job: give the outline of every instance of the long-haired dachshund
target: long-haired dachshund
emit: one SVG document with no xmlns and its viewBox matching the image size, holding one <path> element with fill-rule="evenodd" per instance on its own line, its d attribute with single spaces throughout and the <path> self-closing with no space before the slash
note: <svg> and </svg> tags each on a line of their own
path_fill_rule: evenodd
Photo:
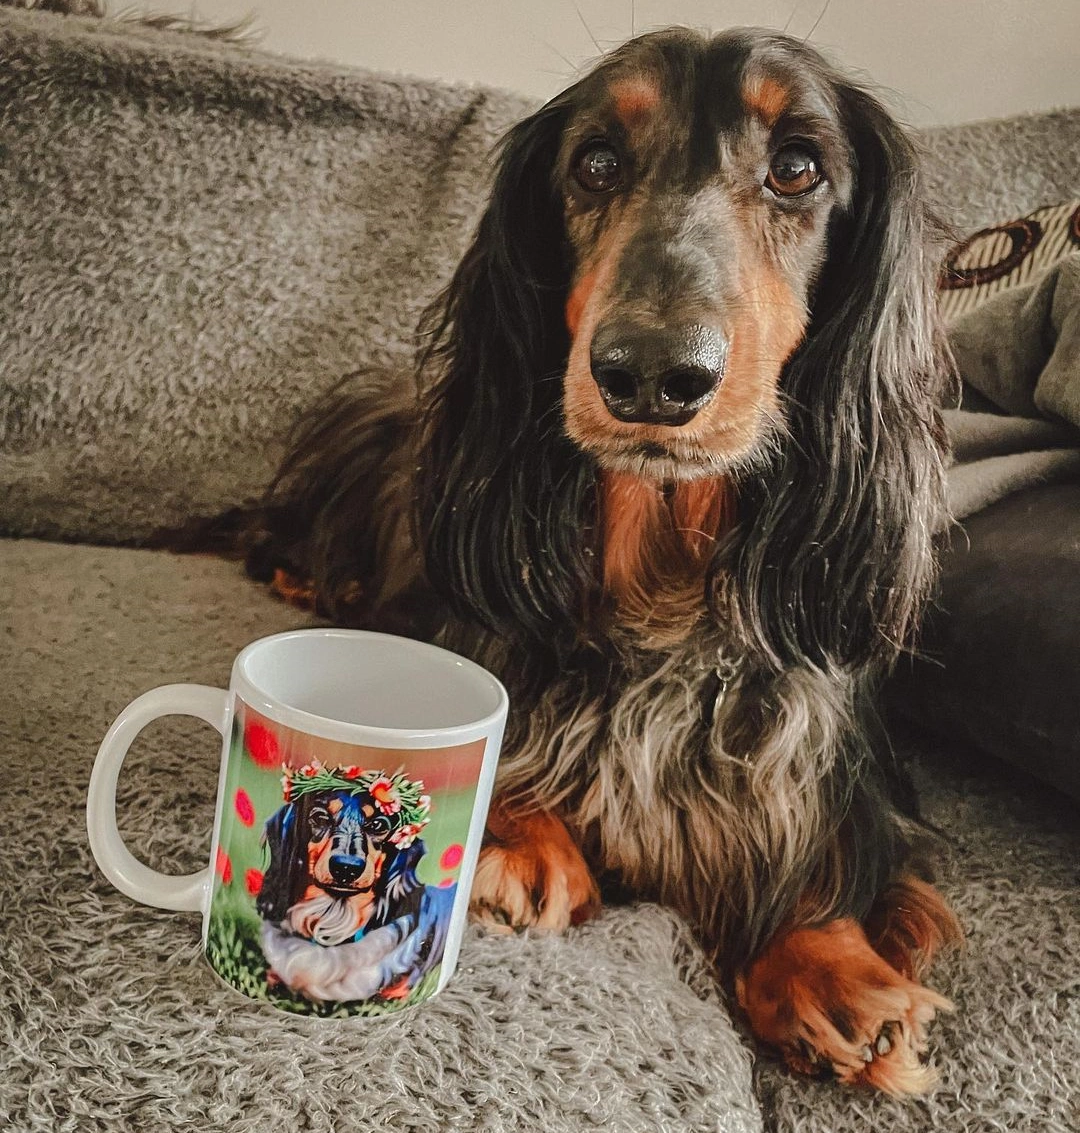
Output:
<svg viewBox="0 0 1080 1133">
<path fill-rule="evenodd" d="M 255 905 L 263 920 L 262 943 L 270 980 L 315 1001 L 344 1001 L 406 997 L 442 959 L 455 890 L 422 885 L 415 871 L 424 853 L 422 808 L 385 805 L 380 789 L 394 796 L 405 780 L 376 773 L 339 774 L 314 765 L 285 778 L 286 801 L 267 822 L 263 839 L 270 858 Z"/>
<path fill-rule="evenodd" d="M 932 535 L 943 525 L 943 433 L 936 407 L 954 376 L 935 311 L 933 239 L 912 144 L 879 103 L 799 40 L 747 30 L 711 38 L 680 30 L 642 36 L 606 57 L 593 72 L 510 131 L 501 149 L 493 193 L 468 252 L 424 325 L 427 335 L 414 376 L 359 374 L 306 421 L 247 543 L 252 574 L 310 579 L 321 604 L 337 620 L 425 636 L 479 660 L 511 686 L 512 717 L 473 899 L 482 916 L 560 930 L 596 908 L 601 885 L 673 906 L 693 924 L 759 1037 L 794 1067 L 905 1094 L 929 1088 L 925 1026 L 948 1001 L 920 983 L 938 947 L 959 938 L 958 921 L 921 875 L 911 823 L 890 803 L 895 767 L 871 726 L 871 693 L 908 643 L 936 569 Z"/>
</svg>

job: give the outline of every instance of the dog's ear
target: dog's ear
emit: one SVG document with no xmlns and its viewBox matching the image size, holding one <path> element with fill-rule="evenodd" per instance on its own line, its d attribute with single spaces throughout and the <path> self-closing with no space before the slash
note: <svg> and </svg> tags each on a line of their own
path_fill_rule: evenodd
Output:
<svg viewBox="0 0 1080 1133">
<path fill-rule="evenodd" d="M 570 274 L 562 206 L 553 178 L 570 91 L 512 129 L 503 142 L 491 198 L 471 245 L 447 289 L 427 317 L 428 344 L 420 360 L 421 378 L 430 383 L 421 500 L 421 517 L 429 582 L 461 614 L 511 637 L 551 644 L 553 626 L 576 618 L 583 583 L 591 574 L 583 538 L 591 508 L 593 477 L 586 461 L 564 435 L 561 420 L 562 376 L 569 348 L 564 310 Z"/>
<path fill-rule="evenodd" d="M 256 908 L 261 917 L 272 922 L 281 921 L 299 897 L 306 880 L 307 863 L 306 856 L 308 799 L 304 795 L 299 800 L 283 805 L 267 821 L 264 829 L 263 842 L 268 858 L 263 880 L 256 902 Z"/>
<path fill-rule="evenodd" d="M 831 218 L 827 259 L 816 286 L 807 338 L 785 369 L 781 384 L 790 430 L 764 471 L 740 486 L 741 508 L 749 522 L 714 565 L 713 581 L 739 613 L 743 631 L 773 665 L 800 663 L 854 665 L 891 660 L 908 639 L 933 575 L 933 535 L 944 523 L 944 435 L 938 410 L 943 391 L 953 382 L 953 369 L 936 309 L 934 247 L 938 229 L 921 200 L 917 157 L 909 138 L 875 99 L 856 86 L 835 82 L 852 154 L 854 178 L 851 204 Z"/>
<path fill-rule="evenodd" d="M 422 839 L 416 838 L 408 847 L 392 850 L 375 885 L 376 899 L 376 915 L 379 921 L 386 921 L 399 915 L 399 907 L 402 900 L 422 886 L 415 870 L 427 851 Z"/>
</svg>

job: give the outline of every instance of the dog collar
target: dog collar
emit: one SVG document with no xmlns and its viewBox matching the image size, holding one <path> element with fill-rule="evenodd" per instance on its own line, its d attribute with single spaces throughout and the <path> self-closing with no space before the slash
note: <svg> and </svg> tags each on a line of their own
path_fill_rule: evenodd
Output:
<svg viewBox="0 0 1080 1133">
<path fill-rule="evenodd" d="M 704 681 L 701 694 L 702 704 L 702 720 L 706 727 L 711 729 L 726 697 L 728 691 L 739 675 L 741 663 L 724 656 L 722 650 L 718 649 L 716 663 Z"/>
</svg>

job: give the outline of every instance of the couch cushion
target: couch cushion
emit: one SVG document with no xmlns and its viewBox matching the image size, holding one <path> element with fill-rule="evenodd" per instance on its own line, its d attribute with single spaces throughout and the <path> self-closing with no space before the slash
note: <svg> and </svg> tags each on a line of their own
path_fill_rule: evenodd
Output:
<svg viewBox="0 0 1080 1133">
<path fill-rule="evenodd" d="M 1062 259 L 1080 250 L 1080 200 L 1071 200 L 1065 203 L 1045 206 L 1022 217 L 1004 221 L 979 230 L 952 249 L 946 258 L 940 281 L 940 308 L 945 318 L 951 320 L 971 310 L 1002 290 L 1030 283 L 1044 271 Z"/>
<path fill-rule="evenodd" d="M 945 561 L 937 601 L 925 620 L 917 660 L 901 664 L 890 692 L 898 711 L 946 735 L 965 739 L 1080 798 L 1080 483 L 1047 485 L 1012 495 L 969 517 L 953 535 Z"/>
<path fill-rule="evenodd" d="M 979 231 L 951 251 L 942 278 L 942 309 L 952 320 L 950 337 L 965 384 L 963 408 L 975 411 L 952 415 L 958 465 L 950 471 L 950 492 L 961 521 L 944 553 L 937 601 L 925 618 L 917 658 L 902 662 L 888 689 L 889 699 L 898 712 L 950 737 L 963 737 L 1080 798 L 1080 500 L 1076 431 L 1077 373 L 1073 352 L 1076 282 L 1080 277 L 1080 203 L 1075 200 Z"/>
<path fill-rule="evenodd" d="M 1051 203 L 1069 201 L 1077 196 L 1076 146 L 1080 130 L 1080 107 L 1033 114 L 1020 114 L 1006 118 L 929 128 L 920 133 L 929 195 L 945 221 L 962 234 L 995 225 Z"/>
<path fill-rule="evenodd" d="M 263 490 L 279 460 L 281 438 L 302 408 L 343 375 L 365 364 L 408 365 L 418 318 L 457 262 L 484 198 L 495 138 L 529 103 L 515 96 L 275 58 L 190 36 L 0 9 L 0 414 L 0 530 L 112 541 L 139 538 L 158 526 L 232 505 Z"/>
</svg>

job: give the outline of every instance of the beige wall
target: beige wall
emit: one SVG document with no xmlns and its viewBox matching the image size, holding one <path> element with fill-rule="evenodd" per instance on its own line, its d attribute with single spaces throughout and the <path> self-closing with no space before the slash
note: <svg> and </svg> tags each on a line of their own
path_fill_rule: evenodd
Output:
<svg viewBox="0 0 1080 1133">
<path fill-rule="evenodd" d="M 886 97 L 903 118 L 915 124 L 947 123 L 1080 103 L 1080 0 L 832 0 L 823 14 L 821 0 L 471 0 L 197 0 L 195 13 L 212 21 L 253 12 L 264 31 L 263 47 L 286 54 L 331 59 L 376 69 L 489 83 L 545 97 L 561 89 L 598 52 L 593 36 L 603 50 L 630 36 L 632 18 L 638 31 L 677 23 L 714 30 L 744 23 L 784 28 L 811 40 L 837 60 L 886 88 Z M 147 6 L 190 14 L 193 6 L 176 0 L 160 0 Z"/>
</svg>

